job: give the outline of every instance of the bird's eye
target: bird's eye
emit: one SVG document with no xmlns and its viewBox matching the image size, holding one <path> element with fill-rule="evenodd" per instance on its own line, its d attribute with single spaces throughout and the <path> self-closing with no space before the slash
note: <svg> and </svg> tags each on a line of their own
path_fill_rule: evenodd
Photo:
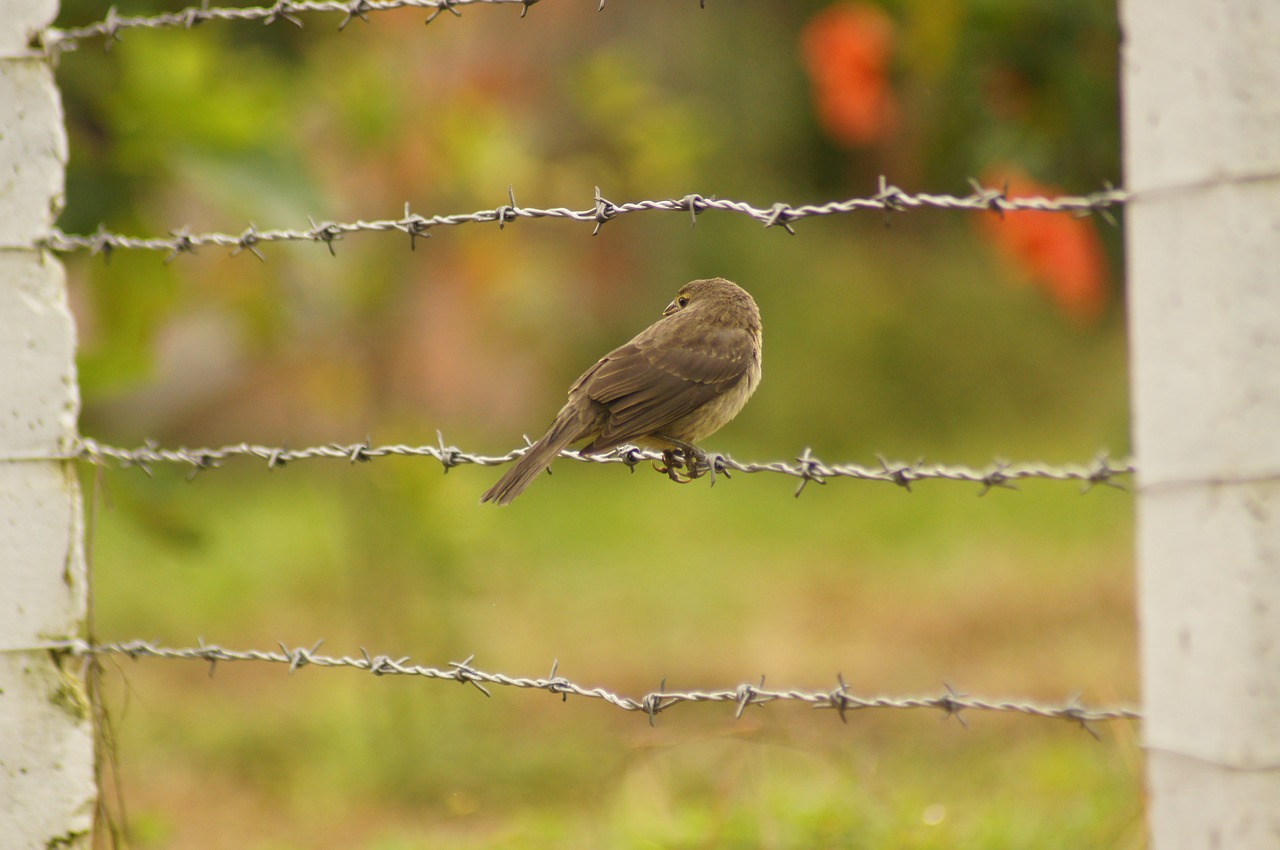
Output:
<svg viewBox="0 0 1280 850">
<path fill-rule="evenodd" d="M 684 295 L 679 295 L 676 300 L 678 307 L 682 308 L 688 305 L 689 300 L 688 296 Z"/>
</svg>

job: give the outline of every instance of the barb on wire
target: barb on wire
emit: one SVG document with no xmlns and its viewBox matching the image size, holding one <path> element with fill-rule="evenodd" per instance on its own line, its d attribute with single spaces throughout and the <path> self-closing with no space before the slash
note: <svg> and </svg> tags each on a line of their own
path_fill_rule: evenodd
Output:
<svg viewBox="0 0 1280 850">
<path fill-rule="evenodd" d="M 248 661 L 286 665 L 292 674 L 304 667 L 332 668 L 345 667 L 368 672 L 376 676 L 404 675 L 469 684 L 490 697 L 489 686 L 546 691 L 566 701 L 570 695 L 603 701 L 621 710 L 646 714 L 651 723 L 655 715 L 681 703 L 723 703 L 732 707 L 737 718 L 749 707 L 784 701 L 803 703 L 817 709 L 835 709 L 846 723 L 848 712 L 867 709 L 935 709 L 950 717 L 966 710 L 1010 713 L 1070 721 L 1092 732 L 1089 723 L 1120 720 L 1140 720 L 1140 711 L 1130 707 L 1087 707 L 1075 695 L 1059 706 L 1024 700 L 982 698 L 959 692 L 948 686 L 935 696 L 859 696 L 851 693 L 841 675 L 834 688 L 810 690 L 766 688 L 763 681 L 720 690 L 669 690 L 664 679 L 657 690 L 637 698 L 621 695 L 602 687 L 585 687 L 559 674 L 558 662 L 553 663 L 549 677 L 521 677 L 482 670 L 472 665 L 473 657 L 441 667 L 418 665 L 406 658 L 371 654 L 362 648 L 359 657 L 320 654 L 321 641 L 310 647 L 290 648 L 281 642 L 278 650 L 232 650 L 199 641 L 196 647 L 171 648 L 140 639 L 126 642 L 91 644 L 82 641 L 58 642 L 57 649 L 82 655 L 123 655 L 134 659 L 145 658 L 204 661 L 210 665 L 210 673 L 218 663 Z"/>
<path fill-rule="evenodd" d="M 1079 483 L 1085 492 L 1100 484 L 1124 489 L 1116 479 L 1136 473 L 1133 461 L 1114 461 L 1104 452 L 1085 464 L 1054 465 L 1038 462 L 1009 463 L 998 461 L 981 468 L 947 464 L 899 463 L 880 458 L 877 465 L 825 464 L 807 449 L 793 462 L 741 462 L 725 455 L 709 454 L 710 466 L 698 468 L 699 473 L 726 474 L 775 473 L 799 479 L 798 497 L 808 483 L 843 478 L 892 483 L 910 491 L 912 483 L 927 480 L 967 482 L 981 486 L 980 495 L 995 487 L 1015 489 L 1018 482 L 1029 478 Z M 61 455 L 26 455 L 10 460 L 79 460 L 102 466 L 111 462 L 148 471 L 157 464 L 187 465 L 193 474 L 220 467 L 227 460 L 238 457 L 253 458 L 266 462 L 268 469 L 277 469 L 295 461 L 326 458 L 356 463 L 392 456 L 429 457 L 440 463 L 445 470 L 463 464 L 494 466 L 512 462 L 523 455 L 528 446 L 491 456 L 472 454 L 446 444 L 440 434 L 438 444 L 413 446 L 402 444 L 375 446 L 368 441 L 349 445 L 333 444 L 295 449 L 242 443 L 213 448 L 162 448 L 150 443 L 134 449 L 106 445 L 85 437 Z M 594 455 L 571 450 L 562 450 L 560 457 L 581 462 L 625 465 L 633 469 L 642 461 L 664 462 L 663 453 L 626 446 L 610 453 Z"/>
<path fill-rule="evenodd" d="M 114 6 L 109 8 L 103 20 L 79 27 L 46 29 L 41 35 L 41 44 L 51 57 L 78 48 L 83 41 L 102 38 L 106 49 L 120 41 L 122 32 L 140 29 L 189 29 L 209 21 L 258 22 L 268 25 L 286 21 L 298 27 L 303 27 L 302 15 L 313 13 L 336 13 L 344 16 L 337 26 L 340 31 L 357 18 L 368 23 L 370 13 L 406 8 L 430 10 L 427 24 L 445 10 L 457 16 L 461 14 L 459 7 L 474 5 L 513 5 L 521 7 L 521 18 L 540 0 L 278 0 L 269 5 L 242 7 L 210 7 L 207 0 L 203 4 L 174 12 L 145 16 L 124 16 L 117 14 Z"/>
<path fill-rule="evenodd" d="M 402 218 L 350 222 L 312 221 L 306 229 L 259 229 L 252 224 L 238 234 L 216 232 L 194 233 L 185 228 L 175 229 L 166 236 L 138 237 L 109 232 L 102 228 L 90 235 L 70 235 L 56 229 L 40 240 L 39 246 L 58 253 L 85 251 L 106 256 L 119 249 L 164 252 L 168 261 L 206 246 L 228 248 L 235 254 L 248 251 L 264 260 L 259 248 L 263 243 L 307 241 L 322 243 L 333 253 L 335 241 L 355 232 L 408 234 L 412 249 L 418 236 L 429 236 L 431 228 L 495 222 L 500 228 L 522 219 L 567 219 L 593 225 L 593 234 L 598 233 L 603 224 L 622 215 L 647 211 L 688 213 L 696 225 L 697 216 L 709 209 L 743 215 L 769 227 L 780 227 L 794 234 L 793 224 L 806 218 L 849 214 L 869 210 L 890 213 L 925 208 L 950 210 L 1011 212 L 1022 210 L 1078 214 L 1102 213 L 1129 200 L 1126 191 L 1110 188 L 1088 195 L 1051 197 L 1007 197 L 1003 192 L 978 186 L 968 195 L 908 193 L 882 180 L 877 195 L 814 204 L 792 205 L 780 202 L 761 208 L 746 202 L 691 194 L 681 198 L 614 203 L 601 196 L 598 188 L 591 207 L 581 209 L 518 207 L 512 190 L 507 203 L 470 213 L 424 216 L 412 213 L 407 203 Z"/>
</svg>

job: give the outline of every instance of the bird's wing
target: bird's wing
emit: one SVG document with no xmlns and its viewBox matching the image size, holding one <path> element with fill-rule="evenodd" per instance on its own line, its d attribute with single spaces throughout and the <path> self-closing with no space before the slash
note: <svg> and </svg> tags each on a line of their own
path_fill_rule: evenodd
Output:
<svg viewBox="0 0 1280 850">
<path fill-rule="evenodd" d="M 605 356 L 575 384 L 574 390 L 583 389 L 589 398 L 606 406 L 610 415 L 600 435 L 590 448 L 597 451 L 617 446 L 647 435 L 661 433 L 664 428 L 737 384 L 746 374 L 750 365 L 750 346 L 735 338 L 746 333 L 736 329 L 717 329 L 702 334 L 676 335 L 679 345 L 663 347 L 656 344 L 652 335 L 644 334 Z M 723 352 L 744 352 L 728 356 Z"/>
</svg>

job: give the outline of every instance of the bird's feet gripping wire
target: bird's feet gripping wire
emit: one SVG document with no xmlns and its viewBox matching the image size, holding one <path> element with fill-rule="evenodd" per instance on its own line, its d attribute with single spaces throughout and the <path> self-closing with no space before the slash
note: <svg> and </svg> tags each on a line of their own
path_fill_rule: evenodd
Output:
<svg viewBox="0 0 1280 850">
<path fill-rule="evenodd" d="M 689 443 L 677 443 L 673 447 L 663 450 L 663 463 L 654 462 L 654 468 L 659 472 L 665 474 L 673 481 L 680 484 L 686 484 L 709 473 L 713 487 L 717 473 L 729 478 L 729 472 L 723 465 L 723 457 L 718 454 L 709 454 Z"/>
</svg>

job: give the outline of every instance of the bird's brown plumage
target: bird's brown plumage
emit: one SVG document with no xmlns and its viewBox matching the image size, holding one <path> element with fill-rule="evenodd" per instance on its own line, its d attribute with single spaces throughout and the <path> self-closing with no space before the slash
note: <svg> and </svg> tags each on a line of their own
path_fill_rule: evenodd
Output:
<svg viewBox="0 0 1280 850">
<path fill-rule="evenodd" d="M 625 344 L 601 358 L 570 387 L 568 399 L 548 431 L 481 499 L 506 504 L 518 496 L 569 444 L 591 438 L 583 452 L 602 453 L 629 443 L 658 449 L 686 448 L 717 431 L 737 414 L 758 385 L 761 374 L 762 333 L 759 311 L 750 295 L 728 279 L 717 278 L 687 283 L 663 312 L 663 317 Z"/>
</svg>

